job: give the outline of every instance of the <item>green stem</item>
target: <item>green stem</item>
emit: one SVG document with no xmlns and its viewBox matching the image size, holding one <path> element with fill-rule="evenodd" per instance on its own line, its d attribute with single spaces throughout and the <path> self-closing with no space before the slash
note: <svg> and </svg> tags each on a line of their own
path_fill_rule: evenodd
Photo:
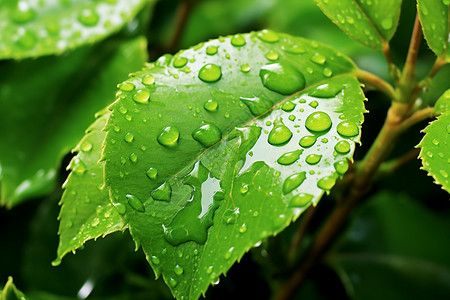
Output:
<svg viewBox="0 0 450 300">
<path fill-rule="evenodd" d="M 380 91 L 387 95 L 388 97 L 392 99 L 396 99 L 396 94 L 394 89 L 390 84 L 379 77 L 369 72 L 362 70 L 358 70 L 356 74 L 357 77 L 362 83 L 371 85 L 378 89 Z"/>
<path fill-rule="evenodd" d="M 409 85 L 415 81 L 416 73 L 416 65 L 422 34 L 422 30 L 418 14 L 416 15 L 413 32 L 411 37 L 410 44 L 406 61 L 403 71 L 401 83 L 403 85 Z"/>
<path fill-rule="evenodd" d="M 438 72 L 441 68 L 442 67 L 446 64 L 445 57 L 445 52 L 442 56 L 437 58 L 434 64 L 427 77 L 428 78 L 433 78 Z"/>
<path fill-rule="evenodd" d="M 404 165 L 412 160 L 417 159 L 419 155 L 420 151 L 420 149 L 414 149 L 409 151 L 403 155 L 399 157 L 386 162 L 382 163 L 377 174 L 377 178 L 383 177 L 388 174 L 392 174 L 393 173 Z"/>
</svg>

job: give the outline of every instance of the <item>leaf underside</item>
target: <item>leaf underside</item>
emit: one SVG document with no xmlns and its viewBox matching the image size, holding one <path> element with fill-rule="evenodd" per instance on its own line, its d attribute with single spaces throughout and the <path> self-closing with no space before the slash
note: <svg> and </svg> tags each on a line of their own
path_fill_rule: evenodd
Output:
<svg viewBox="0 0 450 300">
<path fill-rule="evenodd" d="M 117 31 L 132 19 L 142 8 L 146 3 L 154 1 L 146 0 L 109 0 L 95 1 L 91 0 L 75 1 L 53 1 L 49 0 L 39 1 L 19 1 L 7 0 L 1 2 L 0 7 L 0 45 L 0 58 L 9 58 L 20 59 L 52 54 L 59 54 L 69 49 L 73 49 L 79 46 L 97 41 Z"/>
<path fill-rule="evenodd" d="M 429 46 L 438 57 L 447 52 L 448 46 L 448 38 L 450 29 L 449 22 L 449 3 L 445 4 L 445 0 L 441 1 L 427 0 L 417 0 L 418 6 L 418 12 L 421 23 L 424 36 Z"/>
<path fill-rule="evenodd" d="M 347 58 L 322 44 L 268 31 L 219 38 L 178 53 L 173 57 L 167 55 L 121 84 L 117 100 L 110 108 L 112 112 L 106 126 L 107 135 L 104 143 L 105 179 L 114 205 L 128 226 L 137 246 L 141 245 L 151 266 L 157 275 L 161 274 L 175 296 L 180 299 L 196 299 L 252 247 L 263 239 L 281 231 L 311 204 L 316 204 L 323 195 L 347 169 L 360 134 L 360 126 L 363 120 L 364 96 L 354 75 L 355 67 Z"/>
<path fill-rule="evenodd" d="M 321 0 L 315 0 L 322 11 L 339 27 L 351 38 L 370 48 L 381 49 L 383 44 L 389 41 L 395 32 L 399 19 L 401 7 L 401 0 L 380 0 L 376 1 L 368 0 L 347 0 L 343 1 Z"/>
<path fill-rule="evenodd" d="M 146 42 L 142 37 L 123 41 L 119 46 L 116 40 L 108 40 L 92 48 L 82 48 L 66 56 L 58 57 L 46 57 L 34 60 L 27 60 L 19 63 L 11 61 L 5 63 L 0 88 L 0 130 L 2 134 L 0 139 L 1 193 L 0 203 L 10 207 L 32 197 L 36 197 L 50 192 L 53 187 L 60 161 L 77 143 L 83 135 L 84 131 L 94 119 L 94 114 L 110 103 L 110 99 L 114 96 L 116 83 L 127 77 L 129 72 L 141 67 L 146 59 Z"/>
</svg>

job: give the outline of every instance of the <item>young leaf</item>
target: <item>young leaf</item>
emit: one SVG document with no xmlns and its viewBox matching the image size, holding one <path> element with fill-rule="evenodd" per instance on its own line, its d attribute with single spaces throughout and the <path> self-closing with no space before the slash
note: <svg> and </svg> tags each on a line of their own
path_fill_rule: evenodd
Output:
<svg viewBox="0 0 450 300">
<path fill-rule="evenodd" d="M 418 146 L 421 150 L 419 156 L 422 160 L 423 169 L 427 171 L 435 180 L 436 183 L 442 185 L 443 189 L 450 193 L 450 183 L 449 179 L 450 169 L 450 112 L 448 111 L 439 116 L 424 129 L 425 135 L 424 137 Z"/>
<path fill-rule="evenodd" d="M 51 54 L 59 54 L 67 50 L 100 40 L 117 31 L 125 24 L 131 20 L 147 2 L 155 2 L 151 0 L 135 0 L 69 1 L 17 1 L 7 0 L 1 2 L 0 7 L 0 45 L 0 58 L 9 58 L 20 59 Z"/>
<path fill-rule="evenodd" d="M 21 62 L 7 62 L 3 68 L 0 89 L 0 127 L 1 137 L 0 141 L 1 189 L 0 203 L 10 207 L 28 198 L 45 194 L 52 189 L 60 159 L 73 148 L 83 135 L 84 130 L 92 123 L 94 114 L 109 103 L 114 94 L 116 83 L 124 79 L 130 71 L 141 67 L 146 59 L 146 44 L 144 38 L 137 38 L 118 45 L 116 40 L 109 40 L 93 48 L 83 48 L 64 57 L 49 57 Z"/>
<path fill-rule="evenodd" d="M 435 112 L 436 114 L 440 114 L 448 112 L 450 112 L 450 89 L 448 89 L 441 95 L 435 104 L 434 109 L 435 107 Z"/>
<path fill-rule="evenodd" d="M 448 17 L 449 5 L 449 1 L 445 0 L 417 0 L 418 6 L 418 11 L 424 35 L 431 50 L 438 56 L 440 56 L 447 51 L 448 45 L 448 38 L 450 29 Z"/>
<path fill-rule="evenodd" d="M 395 32 L 399 19 L 401 7 L 401 0 L 380 0 L 376 1 L 350 0 L 339 1 L 325 0 L 315 0 L 323 12 L 350 37 L 368 47 L 377 49 L 381 49 L 383 45 L 389 41 Z"/>
<path fill-rule="evenodd" d="M 2 291 L 0 295 L 0 299 L 3 300 L 25 300 L 27 299 L 23 293 L 17 289 L 13 282 L 13 278 L 9 277 L 7 282 Z"/>
<path fill-rule="evenodd" d="M 167 55 L 121 84 L 117 100 L 111 107 L 112 113 L 106 127 L 107 135 L 104 143 L 105 177 L 111 191 L 112 200 L 126 222 L 137 245 L 142 245 L 149 262 L 157 274 L 162 274 L 176 298 L 197 298 L 252 247 L 263 239 L 282 230 L 311 204 L 316 204 L 325 191 L 329 191 L 340 176 L 346 172 L 354 150 L 354 144 L 359 138 L 364 109 L 364 96 L 354 75 L 356 69 L 352 62 L 341 54 L 319 43 L 266 30 L 258 32 L 219 38 L 178 53 L 173 57 Z"/>
<path fill-rule="evenodd" d="M 108 189 L 104 188 L 103 181 L 103 166 L 98 164 L 101 154 L 102 143 L 106 134 L 101 131 L 105 124 L 110 112 L 102 112 L 100 117 L 95 121 L 87 131 L 85 136 L 74 149 L 78 153 L 72 160 L 69 166 L 71 172 L 64 186 L 65 191 L 61 201 L 62 205 L 59 217 L 60 221 L 59 233 L 60 239 L 57 254 L 57 258 L 53 264 L 59 264 L 64 255 L 81 247 L 88 240 L 97 238 L 119 230 L 123 229 L 124 225 L 120 216 L 109 200 L 109 194 Z"/>
</svg>

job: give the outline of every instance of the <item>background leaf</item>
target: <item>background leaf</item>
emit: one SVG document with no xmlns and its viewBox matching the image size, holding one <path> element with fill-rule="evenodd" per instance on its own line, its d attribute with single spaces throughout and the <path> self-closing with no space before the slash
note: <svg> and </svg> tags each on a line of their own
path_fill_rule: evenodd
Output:
<svg viewBox="0 0 450 300">
<path fill-rule="evenodd" d="M 13 278 L 9 277 L 7 282 L 2 291 L 0 295 L 0 299 L 3 300 L 25 300 L 27 299 L 23 293 L 17 289 L 13 282 Z"/>
<path fill-rule="evenodd" d="M 435 105 L 435 112 L 436 114 L 440 114 L 445 113 L 450 111 L 450 89 L 447 89 L 437 101 Z"/>
<path fill-rule="evenodd" d="M 448 235 L 450 224 L 447 215 L 437 215 L 431 210 L 416 200 L 402 194 L 398 194 L 390 192 L 381 192 L 372 197 L 359 211 L 350 224 L 346 233 L 342 236 L 333 252 L 327 257 L 327 261 L 336 269 L 351 299 L 420 299 L 425 298 L 442 299 L 446 298 L 450 291 L 450 260 L 447 254 L 449 240 Z"/>
<path fill-rule="evenodd" d="M 67 50 L 100 40 L 117 31 L 132 19 L 142 8 L 148 2 L 153 3 L 153 0 L 113 0 L 95 1 L 91 0 L 75 1 L 49 1 L 6 0 L 0 3 L 0 30 L 3 34 L 0 38 L 0 58 L 9 58 L 20 59 L 51 54 L 59 54 Z"/>
<path fill-rule="evenodd" d="M 96 239 L 101 236 L 105 236 L 113 232 L 123 229 L 124 225 L 121 218 L 110 202 L 108 189 L 104 189 L 103 174 L 103 164 L 98 164 L 101 154 L 102 143 L 106 134 L 101 131 L 104 126 L 109 115 L 109 111 L 102 114 L 87 131 L 87 133 L 74 150 L 79 153 L 72 159 L 69 167 L 72 171 L 64 185 L 65 191 L 61 200 L 62 204 L 61 211 L 59 216 L 60 222 L 59 232 L 60 238 L 58 249 L 57 258 L 53 264 L 59 264 L 64 255 L 79 248 L 89 239 Z"/>
<path fill-rule="evenodd" d="M 341 1 L 315 0 L 326 15 L 349 36 L 359 42 L 368 47 L 379 49 L 392 38 L 397 26 L 400 14 L 401 0 L 381 0 L 377 1 L 349 0 Z"/>
<path fill-rule="evenodd" d="M 130 71 L 141 68 L 146 59 L 146 43 L 142 37 L 126 42 L 119 40 L 109 40 L 93 48 L 84 48 L 63 57 L 49 57 L 17 63 L 11 61 L 3 62 L 3 72 L 0 78 L 0 130 L 2 134 L 0 142 L 1 190 L 1 204 L 11 207 L 27 198 L 39 196 L 49 192 L 53 187 L 57 169 L 62 157 L 72 149 L 83 135 L 84 131 L 93 120 L 96 112 L 110 103 L 114 96 L 116 83 L 124 79 Z"/>
<path fill-rule="evenodd" d="M 448 1 L 444 0 L 440 1 L 426 0 L 417 0 L 418 6 L 418 12 L 421 23 L 424 36 L 431 50 L 438 56 L 440 56 L 447 51 L 448 45 L 448 38 L 450 29 L 449 26 L 449 21 L 448 17 L 449 5 Z"/>
<path fill-rule="evenodd" d="M 179 53 L 172 57 L 165 56 L 121 85 L 117 100 L 112 106 L 113 112 L 108 122 L 104 153 L 106 182 L 110 185 L 113 202 L 123 215 L 137 244 L 142 244 L 148 260 L 157 274 L 161 273 L 177 298 L 197 297 L 249 249 L 261 240 L 282 230 L 311 203 L 317 203 L 324 192 L 331 189 L 338 177 L 346 172 L 354 149 L 354 142 L 359 140 L 359 129 L 362 119 L 364 97 L 359 82 L 353 77 L 354 66 L 347 58 L 327 47 L 314 42 L 268 31 L 262 31 L 214 40 Z"/>
</svg>

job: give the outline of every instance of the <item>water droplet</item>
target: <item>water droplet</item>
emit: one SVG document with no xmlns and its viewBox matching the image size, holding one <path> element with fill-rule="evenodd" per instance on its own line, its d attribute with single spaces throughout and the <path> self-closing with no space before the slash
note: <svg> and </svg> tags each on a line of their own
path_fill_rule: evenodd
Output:
<svg viewBox="0 0 450 300">
<path fill-rule="evenodd" d="M 346 16 L 346 21 L 350 24 L 354 24 L 355 21 L 354 18 L 350 16 Z"/>
<path fill-rule="evenodd" d="M 313 198 L 313 195 L 305 193 L 301 193 L 297 195 L 295 195 L 293 196 L 290 201 L 289 204 L 290 207 L 302 207 L 310 203 Z"/>
<path fill-rule="evenodd" d="M 178 265 L 177 264 L 174 268 L 174 273 L 179 276 L 183 274 L 184 271 L 182 267 Z"/>
<path fill-rule="evenodd" d="M 317 64 L 322 65 L 326 62 L 326 57 L 324 55 L 317 53 L 316 53 L 311 57 L 311 61 Z"/>
<path fill-rule="evenodd" d="M 86 8 L 81 11 L 78 17 L 79 22 L 86 26 L 93 26 L 97 25 L 98 22 L 100 17 L 99 16 L 95 11 L 96 10 Z"/>
<path fill-rule="evenodd" d="M 91 226 L 95 227 L 99 225 L 100 222 L 99 217 L 98 219 L 97 217 L 93 219 L 91 223 Z"/>
<path fill-rule="evenodd" d="M 315 144 L 317 138 L 314 136 L 305 136 L 301 138 L 299 142 L 299 145 L 305 148 L 308 148 Z"/>
<path fill-rule="evenodd" d="M 133 100 L 136 102 L 144 104 L 147 104 L 149 99 L 150 95 L 149 91 L 145 90 L 137 90 L 135 94 L 133 96 Z"/>
<path fill-rule="evenodd" d="M 330 84 L 324 84 L 319 86 L 310 92 L 309 95 L 310 96 L 321 98 L 332 98 L 336 96 L 342 89 L 342 86 L 338 84 L 332 83 L 328 83 Z"/>
<path fill-rule="evenodd" d="M 287 194 L 295 189 L 303 183 L 303 182 L 306 178 L 306 172 L 300 172 L 287 177 L 283 184 L 283 194 Z"/>
<path fill-rule="evenodd" d="M 210 99 L 211 100 L 207 100 L 203 105 L 204 109 L 210 112 L 212 112 L 217 111 L 218 107 L 218 102 L 216 100 Z"/>
<path fill-rule="evenodd" d="M 315 154 L 311 154 L 307 156 L 305 160 L 309 165 L 314 165 L 321 161 L 322 155 Z"/>
<path fill-rule="evenodd" d="M 127 209 L 126 205 L 125 205 L 121 203 L 115 203 L 114 206 L 117 210 L 117 211 L 120 215 L 124 215 L 126 213 Z"/>
<path fill-rule="evenodd" d="M 332 124 L 331 119 L 328 114 L 324 112 L 319 111 L 313 113 L 308 116 L 305 122 L 305 125 L 307 129 L 313 132 L 322 132 L 328 130 L 331 126 Z"/>
<path fill-rule="evenodd" d="M 137 197 L 133 195 L 128 194 L 126 197 L 128 200 L 128 204 L 135 210 L 141 212 L 145 212 L 145 208 L 141 200 Z"/>
<path fill-rule="evenodd" d="M 327 77 L 331 77 L 333 73 L 331 69 L 327 68 L 324 68 L 323 73 L 324 76 Z"/>
<path fill-rule="evenodd" d="M 238 34 L 235 34 L 231 39 L 231 44 L 236 47 L 240 47 L 245 45 L 246 44 L 246 40 L 245 39 L 242 35 Z"/>
<path fill-rule="evenodd" d="M 151 256 L 151 257 L 150 259 L 152 263 L 156 265 L 160 264 L 160 259 L 156 256 Z"/>
<path fill-rule="evenodd" d="M 273 124 L 274 126 L 270 132 L 268 138 L 268 142 L 272 145 L 276 146 L 280 146 L 286 144 L 292 137 L 292 133 L 287 126 L 286 127 L 282 121 L 282 118 L 278 117 L 274 122 Z"/>
<path fill-rule="evenodd" d="M 286 112 L 291 112 L 296 106 L 297 105 L 290 101 L 286 101 L 282 104 L 281 109 Z"/>
<path fill-rule="evenodd" d="M 143 76 L 143 84 L 148 85 L 153 85 L 155 81 L 155 77 L 151 74 L 150 74 Z"/>
<path fill-rule="evenodd" d="M 25 23 L 30 21 L 34 18 L 36 14 L 34 9 L 30 7 L 29 3 L 25 1 L 18 1 L 17 7 L 16 8 L 12 14 L 12 18 L 15 22 L 20 23 Z"/>
<path fill-rule="evenodd" d="M 309 105 L 309 106 L 313 108 L 317 108 L 319 104 L 317 101 L 314 100 L 310 102 Z"/>
<path fill-rule="evenodd" d="M 249 188 L 248 184 L 242 184 L 241 188 L 240 189 L 241 194 L 246 194 L 248 192 Z"/>
<path fill-rule="evenodd" d="M 163 183 L 163 184 L 153 191 L 151 195 L 153 199 L 161 201 L 170 201 L 171 197 L 172 191 L 171 185 L 167 181 Z"/>
<path fill-rule="evenodd" d="M 296 118 L 295 115 L 289 115 L 288 119 L 291 121 L 295 121 Z M 295 125 L 294 126 L 295 128 Z"/>
<path fill-rule="evenodd" d="M 151 179 L 156 179 L 158 172 L 156 168 L 150 167 L 146 173 L 147 177 Z"/>
<path fill-rule="evenodd" d="M 302 73 L 297 70 L 296 68 L 289 64 L 283 63 L 274 63 L 272 64 L 264 65 L 260 70 L 259 74 L 263 84 L 265 87 L 273 91 L 286 95 L 288 95 L 298 91 L 304 88 L 305 84 L 305 79 Z"/>
<path fill-rule="evenodd" d="M 355 123 L 351 122 L 343 121 L 344 122 L 340 122 L 337 126 L 337 132 L 341 135 L 347 137 L 351 137 L 355 136 L 359 134 L 359 129 L 357 125 Z"/>
<path fill-rule="evenodd" d="M 248 73 L 251 69 L 250 65 L 248 64 L 243 64 L 242 66 L 241 64 L 240 70 L 245 73 Z"/>
<path fill-rule="evenodd" d="M 173 288 L 175 288 L 176 287 L 178 283 L 174 278 L 170 278 L 169 281 L 169 285 Z"/>
<path fill-rule="evenodd" d="M 286 165 L 290 165 L 294 163 L 294 162 L 298 160 L 303 151 L 302 149 L 300 150 L 296 150 L 288 152 L 280 156 L 277 161 L 279 164 Z"/>
<path fill-rule="evenodd" d="M 440 174 L 445 178 L 449 177 L 448 176 L 448 173 L 444 170 L 440 170 Z"/>
<path fill-rule="evenodd" d="M 247 228 L 246 224 L 245 223 L 243 224 L 242 225 L 239 229 L 239 232 L 242 233 L 246 232 Z"/>
<path fill-rule="evenodd" d="M 89 143 L 91 142 L 85 140 L 81 143 L 80 148 L 83 152 L 87 152 L 91 151 L 93 146 L 92 147 L 92 143 Z"/>
<path fill-rule="evenodd" d="M 350 150 L 350 145 L 348 141 L 343 140 L 336 143 L 335 147 L 336 152 L 340 153 L 341 154 L 345 154 L 349 152 Z"/>
<path fill-rule="evenodd" d="M 215 55 L 218 51 L 218 47 L 214 46 L 208 46 L 206 49 L 206 54 L 209 55 Z"/>
<path fill-rule="evenodd" d="M 329 190 L 335 185 L 336 181 L 336 177 L 334 176 L 327 176 L 322 178 L 317 182 L 317 186 L 321 189 L 329 191 L 327 190 Z"/>
<path fill-rule="evenodd" d="M 235 224 L 240 213 L 239 208 L 234 208 L 236 209 L 229 209 L 224 213 L 223 220 L 226 224 L 231 225 L 231 224 Z"/>
<path fill-rule="evenodd" d="M 438 146 L 439 145 L 439 141 L 437 139 L 433 139 L 432 142 L 434 145 Z"/>
<path fill-rule="evenodd" d="M 173 62 L 173 66 L 177 68 L 181 68 L 185 66 L 187 64 L 188 60 L 186 57 L 183 57 L 179 56 L 175 58 Z"/>
<path fill-rule="evenodd" d="M 119 86 L 120 90 L 125 91 L 133 91 L 131 90 L 135 89 L 135 85 L 131 82 L 126 82 L 128 81 L 121 83 Z"/>
<path fill-rule="evenodd" d="M 131 162 L 135 163 L 136 161 L 137 163 L 138 157 L 135 153 L 131 153 L 129 157 Z"/>
<path fill-rule="evenodd" d="M 225 254 L 225 256 L 224 254 L 225 259 L 230 259 L 234 250 L 234 247 L 231 247 Z"/>
<path fill-rule="evenodd" d="M 38 39 L 35 33 L 29 30 L 26 30 L 22 33 L 21 33 L 17 41 L 20 46 L 26 49 L 32 49 L 36 44 L 38 40 Z"/>
<path fill-rule="evenodd" d="M 240 100 L 249 108 L 253 115 L 258 116 L 260 116 L 268 112 L 273 106 L 273 104 L 268 100 L 264 98 L 255 97 L 253 98 L 245 98 L 241 97 Z"/>
<path fill-rule="evenodd" d="M 125 141 L 129 143 L 131 143 L 134 139 L 134 134 L 132 133 L 127 133 L 124 138 Z"/>
<path fill-rule="evenodd" d="M 173 147 L 177 146 L 180 135 L 180 134 L 179 130 L 175 127 L 168 126 L 163 129 L 160 133 L 157 138 L 157 141 L 162 145 L 168 147 Z"/>
<path fill-rule="evenodd" d="M 211 83 L 214 82 L 218 81 L 221 77 L 222 76 L 221 67 L 214 64 L 205 64 L 200 70 L 198 74 L 198 78 L 205 82 Z"/>
<path fill-rule="evenodd" d="M 269 60 L 272 61 L 274 61 L 278 59 L 279 57 L 278 53 L 274 51 L 269 51 L 271 52 L 266 53 L 265 57 Z"/>
<path fill-rule="evenodd" d="M 221 131 L 220 130 L 216 125 L 212 124 L 204 124 L 193 132 L 192 136 L 195 140 L 199 142 L 205 147 L 210 147 L 217 143 L 221 139 L 222 135 Z"/>
<path fill-rule="evenodd" d="M 391 18 L 384 18 L 381 22 L 381 27 L 386 30 L 388 30 L 392 28 L 393 24 L 393 22 Z"/>
<path fill-rule="evenodd" d="M 301 54 L 306 52 L 304 48 L 298 45 L 294 45 L 286 48 L 283 47 L 282 49 L 287 52 L 289 53 L 296 54 Z"/>
<path fill-rule="evenodd" d="M 263 41 L 265 42 L 272 43 L 276 42 L 280 39 L 279 38 L 278 34 L 270 30 L 265 29 L 257 33 L 258 38 Z"/>
<path fill-rule="evenodd" d="M 344 175 L 347 171 L 349 167 L 348 161 L 347 160 L 343 160 L 334 163 L 334 167 L 336 171 L 339 175 Z"/>
</svg>

